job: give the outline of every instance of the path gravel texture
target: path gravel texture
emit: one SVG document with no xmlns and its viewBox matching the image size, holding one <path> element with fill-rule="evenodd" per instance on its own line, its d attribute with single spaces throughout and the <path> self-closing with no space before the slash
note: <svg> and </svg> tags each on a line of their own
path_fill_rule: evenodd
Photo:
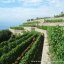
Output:
<svg viewBox="0 0 64 64">
<path fill-rule="evenodd" d="M 22 32 L 24 31 L 20 30 L 15 29 L 17 30 L 9 28 L 9 32 L 10 31 L 15 35 L 20 35 L 18 34 L 22 35 L 24 33 Z"/>
<path fill-rule="evenodd" d="M 50 62 L 50 58 L 48 54 L 49 52 L 49 48 L 47 35 L 47 31 L 46 30 L 38 29 L 40 28 L 35 28 L 35 32 L 36 31 L 43 33 L 44 33 L 44 43 L 42 53 L 41 64 L 52 64 Z"/>
<path fill-rule="evenodd" d="M 47 22 L 44 20 L 41 21 L 41 23 L 40 21 L 38 25 L 41 26 L 54 26 L 59 25 L 60 26 L 64 26 L 64 22 Z"/>
<path fill-rule="evenodd" d="M 49 22 L 44 22 L 46 23 L 42 23 L 41 25 L 46 26 L 54 26 L 59 25 L 60 26 L 64 26 L 64 22 L 54 22 L 56 23 L 52 22 L 51 23 Z"/>
</svg>

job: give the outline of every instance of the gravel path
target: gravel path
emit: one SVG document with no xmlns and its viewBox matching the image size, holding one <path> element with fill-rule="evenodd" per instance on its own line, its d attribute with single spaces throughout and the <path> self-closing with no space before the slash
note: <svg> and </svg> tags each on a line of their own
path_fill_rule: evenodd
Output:
<svg viewBox="0 0 64 64">
<path fill-rule="evenodd" d="M 22 30 L 17 30 L 9 28 L 9 32 L 10 30 L 14 35 L 18 35 L 21 34 L 22 36 L 23 32 Z"/>
<path fill-rule="evenodd" d="M 44 20 L 38 24 L 41 26 L 43 25 L 44 26 L 54 26 L 59 25 L 60 26 L 64 26 L 64 22 L 47 22 Z"/>
<path fill-rule="evenodd" d="M 49 22 L 44 22 L 46 23 L 42 23 L 41 25 L 46 26 L 54 26 L 59 25 L 60 26 L 64 26 L 64 22 L 54 22 L 56 23 L 52 22 L 51 23 Z"/>
<path fill-rule="evenodd" d="M 49 54 L 48 56 L 49 48 L 48 44 L 47 31 L 46 30 L 38 29 L 40 28 L 35 28 L 35 32 L 36 31 L 43 33 L 44 33 L 44 42 L 43 49 L 42 53 L 41 64 L 51 64 L 50 61 Z"/>
</svg>

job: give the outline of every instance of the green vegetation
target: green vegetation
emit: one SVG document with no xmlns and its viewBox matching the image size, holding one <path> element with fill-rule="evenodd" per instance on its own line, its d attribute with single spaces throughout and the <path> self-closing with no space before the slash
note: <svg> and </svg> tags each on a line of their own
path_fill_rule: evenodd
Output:
<svg viewBox="0 0 64 64">
<path fill-rule="evenodd" d="M 9 52 L 10 51 L 18 45 L 21 44 L 19 43 L 25 40 L 23 39 L 26 39 L 32 35 L 30 33 L 29 35 L 25 34 L 27 35 L 23 35 L 19 38 L 17 38 L 12 42 L 7 41 L 9 42 L 2 42 L 2 44 L 0 44 L 0 49 L 3 51 L 0 51 L 1 55 L 0 53 L 0 56 L 4 54 Z M 22 36 L 23 36 L 23 37 L 22 38 Z"/>
<path fill-rule="evenodd" d="M 50 26 L 38 26 L 38 28 L 46 30 L 48 29 L 46 28 Z"/>
<path fill-rule="evenodd" d="M 37 21 L 33 21 L 25 23 L 21 26 L 27 26 L 36 27 L 37 26 L 39 22 Z"/>
<path fill-rule="evenodd" d="M 10 27 L 11 29 L 20 30 L 24 30 L 24 28 L 19 26 L 17 27 Z"/>
<path fill-rule="evenodd" d="M 56 19 L 52 20 L 45 20 L 45 22 L 64 22 L 64 20 L 60 19 Z"/>
<path fill-rule="evenodd" d="M 38 26 L 38 28 L 45 30 L 46 30 L 51 27 L 51 28 L 55 28 L 57 26 Z M 64 29 L 64 26 L 59 26 L 63 29 Z"/>
<path fill-rule="evenodd" d="M 7 45 L 8 46 L 9 44 L 13 44 L 12 43 L 17 41 L 21 38 L 27 35 L 29 33 L 26 33 L 22 35 L 17 37 L 15 36 L 11 36 L 9 40 L 7 41 L 1 42 L 0 47 L 1 48 L 5 46 L 3 45 Z"/>
<path fill-rule="evenodd" d="M 35 61 L 41 61 L 42 53 L 43 44 L 44 40 L 44 35 L 40 34 L 42 33 L 35 32 L 32 30 L 36 30 L 33 28 L 31 29 L 32 31 L 33 32 L 23 32 L 23 35 L 20 35 L 20 34 L 17 36 L 12 34 L 10 31 L 6 30 L 0 31 L 0 64 L 16 64 L 14 63 L 20 64 L 41 64 L 41 62 L 37 62 Z M 22 25 L 21 25 L 17 27 L 11 27 L 11 29 L 19 30 L 23 30 L 24 31 L 24 27 L 23 29 L 24 26 L 28 27 L 26 26 L 31 27 L 36 27 L 42 29 L 47 30 L 48 37 L 49 47 L 49 52 L 51 60 L 51 61 L 55 61 L 56 62 L 51 62 L 51 64 L 64 64 L 64 63 L 60 61 L 64 61 L 64 42 L 63 44 L 64 40 L 63 41 L 64 37 L 64 29 L 63 31 L 64 27 L 64 26 L 39 26 L 39 22 L 36 20 L 43 19 L 41 18 L 37 18 L 35 19 L 31 19 L 27 20 L 27 22 Z M 60 19 L 55 19 L 57 20 L 44 20 L 47 22 L 63 22 L 64 20 Z M 36 62 L 34 63 L 33 61 L 34 61 Z M 58 62 L 59 61 L 61 62 Z"/>
<path fill-rule="evenodd" d="M 38 28 L 45 30 L 46 30 L 51 27 L 54 28 L 52 27 L 57 27 L 55 26 L 38 26 Z M 62 27 L 63 27 L 63 26 L 62 25 Z"/>
<path fill-rule="evenodd" d="M 64 39 L 63 41 L 64 37 L 64 32 L 62 27 L 58 26 L 57 26 L 53 28 L 49 27 L 51 28 L 48 28 L 48 35 L 49 45 L 49 49 L 51 57 L 51 61 L 55 61 L 56 62 L 51 62 L 51 64 L 64 64 L 63 60 L 64 62 Z"/>
<path fill-rule="evenodd" d="M 10 38 L 12 33 L 8 30 L 3 30 L 1 31 L 0 32 L 0 43 L 9 39 Z"/>
<path fill-rule="evenodd" d="M 24 23 L 25 24 L 37 24 L 39 22 L 35 21 L 30 22 Z"/>
<path fill-rule="evenodd" d="M 33 60 L 34 62 L 34 58 L 35 58 L 39 48 L 41 43 L 42 43 L 41 40 L 41 36 L 42 38 L 41 34 L 40 34 L 37 39 L 33 44 L 29 50 L 29 52 L 28 50 L 23 58 L 22 58 L 20 63 L 18 64 L 33 64 L 31 61 Z M 40 61 L 41 61 L 41 60 L 40 59 Z M 35 62 L 35 64 L 36 64 L 36 63 Z"/>
<path fill-rule="evenodd" d="M 28 56 L 30 56 L 32 58 L 32 56 L 34 57 L 34 53 L 36 57 L 36 52 L 38 52 L 38 50 L 40 50 L 40 45 L 42 45 L 41 47 L 43 47 L 43 42 L 41 41 L 42 39 L 41 37 L 45 38 L 40 33 L 37 33 L 37 32 L 30 32 L 30 33 L 25 33 L 25 34 L 23 34 L 22 36 L 16 37 L 15 36 L 10 37 L 10 39 L 8 41 L 5 41 L 0 44 L 0 64 L 11 64 L 14 63 L 16 60 L 22 54 L 22 57 L 21 56 L 19 60 L 21 59 L 21 62 L 20 63 L 27 59 L 24 58 L 24 60 L 22 61 L 22 58 L 25 57 L 25 56 L 28 53 Z M 40 53 L 41 53 L 40 55 L 42 54 L 42 48 L 41 49 Z M 41 60 L 41 57 L 40 57 L 40 60 Z M 30 58 L 28 59 L 28 62 Z M 19 61 L 18 61 L 18 64 L 19 64 Z M 27 50 L 26 52 L 25 50 Z M 33 55 L 31 55 L 32 53 Z M 25 54 L 24 51 L 25 51 Z M 24 53 L 24 54 L 23 53 Z M 30 54 L 30 55 L 29 55 Z"/>
</svg>

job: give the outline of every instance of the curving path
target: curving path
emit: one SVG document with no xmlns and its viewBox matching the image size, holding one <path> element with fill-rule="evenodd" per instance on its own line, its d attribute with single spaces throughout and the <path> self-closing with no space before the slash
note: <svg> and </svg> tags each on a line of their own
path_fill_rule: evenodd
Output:
<svg viewBox="0 0 64 64">
<path fill-rule="evenodd" d="M 59 25 L 60 26 L 64 26 L 64 22 L 45 22 L 41 25 L 46 26 L 54 26 Z"/>
<path fill-rule="evenodd" d="M 47 22 L 44 20 L 38 24 L 41 26 L 43 25 L 44 26 L 54 26 L 59 25 L 60 26 L 64 26 L 64 22 Z"/>
</svg>

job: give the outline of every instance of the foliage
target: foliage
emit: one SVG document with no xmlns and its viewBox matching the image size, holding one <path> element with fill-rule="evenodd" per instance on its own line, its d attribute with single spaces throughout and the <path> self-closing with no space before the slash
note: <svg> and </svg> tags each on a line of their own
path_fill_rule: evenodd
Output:
<svg viewBox="0 0 64 64">
<path fill-rule="evenodd" d="M 35 56 L 39 46 L 40 46 L 41 42 L 40 41 L 41 35 L 39 35 L 37 39 L 33 44 L 29 50 L 25 53 L 25 57 L 24 55 L 19 64 L 30 64 L 32 59 L 34 59 Z"/>
<path fill-rule="evenodd" d="M 33 35 L 27 39 L 25 40 L 24 38 L 25 41 L 21 43 L 21 42 L 22 41 L 17 42 L 19 43 L 21 44 L 19 44 L 9 52 L 5 54 L 3 54 L 0 58 L 0 64 L 12 64 L 12 62 L 14 62 L 19 55 L 24 51 L 31 42 L 31 41 L 33 38 L 34 37 L 37 35 L 35 34 Z"/>
<path fill-rule="evenodd" d="M 58 26 L 39 26 L 37 27 L 44 30 L 48 30 L 48 28 L 54 28 Z M 63 29 L 64 29 L 64 26 L 59 26 Z"/>
<path fill-rule="evenodd" d="M 10 38 L 12 33 L 8 30 L 3 30 L 1 31 L 0 32 L 0 43 L 9 39 Z"/>
<path fill-rule="evenodd" d="M 38 28 L 45 30 L 46 30 L 51 27 L 52 28 L 57 27 L 55 26 L 38 26 Z"/>
<path fill-rule="evenodd" d="M 18 45 L 20 44 L 29 37 L 33 34 L 29 33 L 27 36 L 25 35 L 21 38 L 16 40 L 13 42 L 5 42 L 5 44 L 0 46 L 0 47 L 2 50 L 1 52 L 0 50 L 0 54 L 2 52 L 2 54 L 0 55 L 2 55 L 9 52 L 10 51 Z M 21 43 L 20 43 L 20 42 L 21 42 Z"/>
<path fill-rule="evenodd" d="M 42 29 L 47 30 L 47 27 L 49 26 L 38 26 L 38 28 Z"/>
<path fill-rule="evenodd" d="M 63 29 L 59 26 L 55 26 L 57 27 L 51 28 L 52 27 L 48 28 L 48 34 L 49 46 L 50 44 L 49 48 L 51 55 L 51 60 L 54 61 L 59 61 L 57 62 L 52 62 L 52 64 L 63 64 L 64 58 L 64 42 L 63 38 L 64 40 Z M 52 57 L 53 57 L 53 58 L 52 59 Z M 59 62 L 60 61 L 62 62 Z"/>
<path fill-rule="evenodd" d="M 24 28 L 19 26 L 17 27 L 10 27 L 11 29 L 20 30 L 24 30 Z"/>
<path fill-rule="evenodd" d="M 64 20 L 60 19 L 56 19 L 52 20 L 45 20 L 45 22 L 64 22 Z"/>
<path fill-rule="evenodd" d="M 23 26 L 27 26 L 36 27 L 37 26 L 39 22 L 37 21 L 31 21 L 33 22 L 28 22 L 23 24 Z"/>
<path fill-rule="evenodd" d="M 27 35 L 29 33 L 26 33 L 22 35 L 17 37 L 11 36 L 9 40 L 7 41 L 1 42 L 0 47 L 1 48 L 4 46 L 9 44 L 10 43 L 18 41 L 19 39 Z"/>
</svg>

